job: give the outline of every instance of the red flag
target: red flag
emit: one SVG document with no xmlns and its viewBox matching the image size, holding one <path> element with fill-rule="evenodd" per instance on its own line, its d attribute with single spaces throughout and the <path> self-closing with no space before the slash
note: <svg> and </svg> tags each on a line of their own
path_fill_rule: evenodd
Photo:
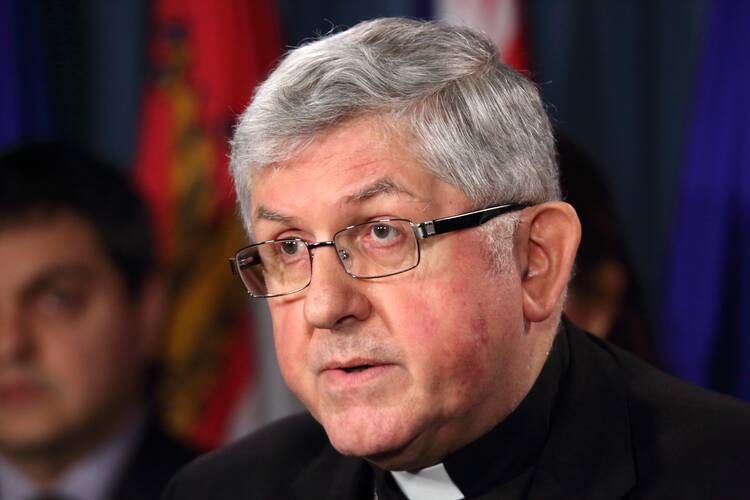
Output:
<svg viewBox="0 0 750 500">
<path fill-rule="evenodd" d="M 520 0 L 436 0 L 436 17 L 452 23 L 464 24 L 484 32 L 495 42 L 499 50 L 502 61 L 520 71 L 524 72 L 529 69 L 529 64 L 526 39 L 524 2 Z"/>
<path fill-rule="evenodd" d="M 250 323 L 247 318 L 247 302 L 239 284 L 228 272 L 226 258 L 245 241 L 235 213 L 235 200 L 227 168 L 227 142 L 237 115 L 248 104 L 253 88 L 264 78 L 281 51 L 277 16 L 269 0 L 227 0 L 207 3 L 199 0 L 159 0 L 154 3 L 154 25 L 149 48 L 153 74 L 145 91 L 135 175 L 154 211 L 163 261 L 169 274 L 172 297 L 164 348 L 165 373 L 159 389 L 169 427 L 202 446 L 213 447 L 225 441 L 233 412 L 253 383 Z"/>
</svg>

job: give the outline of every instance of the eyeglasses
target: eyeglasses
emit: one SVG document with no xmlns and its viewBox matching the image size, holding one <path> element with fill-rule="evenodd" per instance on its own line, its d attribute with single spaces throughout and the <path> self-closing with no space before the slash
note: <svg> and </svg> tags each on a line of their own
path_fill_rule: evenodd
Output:
<svg viewBox="0 0 750 500">
<path fill-rule="evenodd" d="M 420 262 L 420 241 L 433 236 L 463 229 L 477 227 L 498 216 L 528 207 L 530 204 L 505 204 L 419 223 L 399 218 L 383 219 L 345 227 L 334 234 L 332 241 L 310 242 L 297 238 L 263 241 L 241 249 L 229 261 L 232 273 L 238 275 L 250 296 L 258 298 L 267 298 L 291 294 L 301 291 L 311 283 L 314 249 L 330 246 L 334 247 L 345 272 L 356 279 L 376 279 L 399 274 L 415 268 Z"/>
</svg>

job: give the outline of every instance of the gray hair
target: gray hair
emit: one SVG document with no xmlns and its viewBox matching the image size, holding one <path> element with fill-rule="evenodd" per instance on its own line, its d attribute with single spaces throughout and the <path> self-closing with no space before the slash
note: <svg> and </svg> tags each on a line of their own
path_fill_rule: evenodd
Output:
<svg viewBox="0 0 750 500">
<path fill-rule="evenodd" d="M 561 198 L 553 137 L 547 116 L 535 85 L 499 61 L 495 44 L 485 36 L 467 27 L 397 18 L 386 18 L 361 23 L 345 31 L 322 38 L 290 51 L 264 83 L 257 88 L 253 100 L 239 120 L 233 139 L 230 166 L 246 228 L 250 228 L 250 194 L 253 174 L 261 167 L 291 158 L 320 134 L 349 120 L 364 116 L 378 116 L 395 126 L 392 130 L 405 134 L 407 148 L 433 174 L 464 192 L 478 207 L 511 202 L 538 203 Z"/>
</svg>

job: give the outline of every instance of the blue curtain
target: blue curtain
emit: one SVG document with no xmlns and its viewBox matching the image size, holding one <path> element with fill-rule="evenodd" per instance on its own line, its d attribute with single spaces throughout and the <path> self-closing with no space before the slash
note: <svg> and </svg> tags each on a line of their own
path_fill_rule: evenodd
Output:
<svg viewBox="0 0 750 500">
<path fill-rule="evenodd" d="M 530 38 L 535 76 L 556 126 L 582 146 L 600 165 L 614 195 L 614 201 L 623 224 L 631 253 L 645 288 L 647 303 L 652 314 L 658 310 L 663 281 L 663 263 L 670 258 L 666 253 L 681 163 L 682 147 L 694 81 L 695 68 L 705 27 L 705 0 L 651 0 L 644 2 L 613 0 L 534 0 L 529 3 Z"/>
<path fill-rule="evenodd" d="M 667 273 L 663 314 L 662 351 L 667 366 L 684 379 L 750 400 L 750 92 L 750 60 L 747 51 L 750 46 L 750 3 L 731 0 L 716 0 L 712 6 L 709 27 L 698 75 L 691 123 L 687 137 L 678 208 Z"/>
<path fill-rule="evenodd" d="M 43 47 L 43 38 L 36 1 L 0 0 L 0 149 L 7 148 L 22 140 L 44 138 L 51 133 L 52 127 L 47 90 L 46 64 Z"/>
</svg>

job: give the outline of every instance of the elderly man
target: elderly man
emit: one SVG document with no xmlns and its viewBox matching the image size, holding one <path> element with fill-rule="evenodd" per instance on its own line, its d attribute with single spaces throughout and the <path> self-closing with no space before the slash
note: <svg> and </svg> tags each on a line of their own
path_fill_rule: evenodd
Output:
<svg viewBox="0 0 750 500">
<path fill-rule="evenodd" d="M 197 455 L 165 434 L 148 410 L 146 390 L 147 372 L 159 347 L 158 336 L 163 303 L 155 266 L 148 216 L 141 201 L 122 175 L 81 152 L 59 144 L 33 144 L 0 156 L 0 500 L 28 500 L 34 498 L 62 498 L 72 500 L 156 500 L 173 472 Z"/>
<path fill-rule="evenodd" d="M 386 19 L 364 23 L 291 51 L 257 92 L 238 124 L 233 141 L 232 166 L 243 216 L 255 244 L 239 251 L 230 262 L 251 296 L 268 298 L 280 368 L 286 381 L 311 413 L 286 419 L 186 468 L 169 487 L 167 499 L 306 498 L 504 498 L 737 498 L 750 494 L 750 409 L 741 403 L 687 386 L 561 321 L 561 310 L 580 234 L 576 212 L 560 199 L 554 146 L 549 123 L 534 85 L 501 63 L 491 42 L 469 29 L 408 20 Z"/>
</svg>

